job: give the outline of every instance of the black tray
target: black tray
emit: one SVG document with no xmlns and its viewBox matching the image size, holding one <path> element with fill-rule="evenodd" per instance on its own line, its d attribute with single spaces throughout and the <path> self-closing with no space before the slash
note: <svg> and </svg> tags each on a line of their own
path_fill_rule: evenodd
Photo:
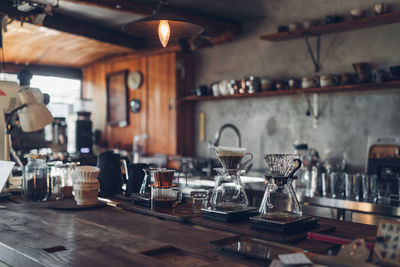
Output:
<svg viewBox="0 0 400 267">
<path fill-rule="evenodd" d="M 299 248 L 294 247 L 276 243 L 247 236 L 237 236 L 209 242 L 222 250 L 232 253 L 242 255 L 248 257 L 257 259 L 269 262 L 277 258 L 277 256 L 281 254 L 292 253 L 300 253 L 304 251 Z"/>
<path fill-rule="evenodd" d="M 75 201 L 71 199 L 69 200 L 60 200 L 52 202 L 49 203 L 47 207 L 52 209 L 61 210 L 67 210 L 71 211 L 82 210 L 94 209 L 106 206 L 107 205 L 106 202 L 102 201 L 98 201 L 97 204 L 93 205 L 77 205 Z"/>
<path fill-rule="evenodd" d="M 149 196 L 147 197 L 136 193 L 132 193 L 130 196 L 131 200 L 132 198 L 132 203 L 139 206 L 146 207 L 150 208 L 151 206 L 151 197 Z"/>
<path fill-rule="evenodd" d="M 270 220 L 265 218 L 261 215 L 256 215 L 258 216 L 250 217 L 250 222 L 252 227 L 263 230 L 274 232 L 282 233 L 286 234 L 300 231 L 314 228 L 318 226 L 318 219 L 308 216 L 303 216 L 298 219 L 287 221 L 278 221 Z"/>
<path fill-rule="evenodd" d="M 204 218 L 221 222 L 235 222 L 239 221 L 246 220 L 250 217 L 255 215 L 258 211 L 258 209 L 254 207 L 247 207 L 245 208 L 240 210 L 234 211 L 225 211 L 208 208 L 207 209 L 203 208 L 201 210 Z"/>
</svg>

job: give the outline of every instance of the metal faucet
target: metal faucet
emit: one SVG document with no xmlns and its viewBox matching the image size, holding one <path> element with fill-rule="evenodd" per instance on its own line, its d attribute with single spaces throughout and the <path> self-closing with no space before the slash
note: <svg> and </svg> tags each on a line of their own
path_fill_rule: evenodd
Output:
<svg viewBox="0 0 400 267">
<path fill-rule="evenodd" d="M 239 130 L 235 125 L 231 124 L 227 123 L 229 124 L 226 124 L 222 125 L 218 132 L 216 132 L 214 139 L 213 146 L 214 144 L 214 148 L 215 147 L 219 146 L 221 135 L 224 129 L 228 128 L 232 128 L 235 132 L 237 136 L 237 139 L 238 147 L 241 147 L 241 136 Z"/>
</svg>

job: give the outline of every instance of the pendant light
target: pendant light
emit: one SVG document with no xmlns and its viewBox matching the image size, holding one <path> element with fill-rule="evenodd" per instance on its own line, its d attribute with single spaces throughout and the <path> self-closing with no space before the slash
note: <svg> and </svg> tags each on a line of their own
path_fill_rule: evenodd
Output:
<svg viewBox="0 0 400 267">
<path fill-rule="evenodd" d="M 165 48 L 166 47 L 170 38 L 174 39 L 177 38 L 190 37 L 199 34 L 203 31 L 202 27 L 192 22 L 173 13 L 170 9 L 166 8 L 167 0 L 160 0 L 160 1 L 156 9 L 154 10 L 152 15 L 127 24 L 122 27 L 123 31 L 129 34 L 156 39 L 157 37 Z"/>
</svg>

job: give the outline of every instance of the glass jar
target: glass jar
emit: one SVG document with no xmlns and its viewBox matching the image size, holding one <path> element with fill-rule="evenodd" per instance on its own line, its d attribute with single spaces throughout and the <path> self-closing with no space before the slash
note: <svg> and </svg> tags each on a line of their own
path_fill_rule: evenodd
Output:
<svg viewBox="0 0 400 267">
<path fill-rule="evenodd" d="M 48 168 L 45 160 L 39 159 L 35 159 L 29 156 L 28 160 L 28 164 L 23 168 L 24 172 L 23 181 L 24 194 L 26 198 L 35 201 L 41 201 L 46 200 L 47 194 L 47 176 Z"/>
</svg>

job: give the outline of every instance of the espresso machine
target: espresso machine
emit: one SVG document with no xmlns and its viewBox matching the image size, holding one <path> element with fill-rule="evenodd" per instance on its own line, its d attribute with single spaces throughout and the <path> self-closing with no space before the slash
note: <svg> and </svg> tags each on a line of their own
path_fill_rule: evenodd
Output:
<svg viewBox="0 0 400 267">
<path fill-rule="evenodd" d="M 389 191 L 391 192 L 379 192 L 390 194 L 390 198 L 393 200 L 400 201 L 400 136 L 389 136 L 385 137 L 369 137 L 367 148 L 366 170 L 367 174 L 377 175 L 378 190 Z"/>
</svg>

